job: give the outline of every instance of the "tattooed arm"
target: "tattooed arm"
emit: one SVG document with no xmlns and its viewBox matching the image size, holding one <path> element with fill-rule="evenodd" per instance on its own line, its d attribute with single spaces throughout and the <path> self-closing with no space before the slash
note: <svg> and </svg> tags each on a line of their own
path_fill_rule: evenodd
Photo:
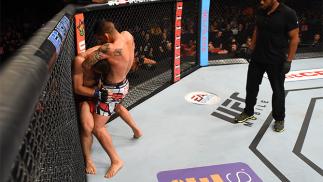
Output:
<svg viewBox="0 0 323 182">
<path fill-rule="evenodd" d="M 115 60 L 113 59 L 108 59 L 110 58 L 119 56 L 123 56 L 123 49 L 121 48 L 115 48 L 113 44 L 114 43 L 107 43 L 102 45 L 98 48 L 98 49 L 89 55 L 87 60 L 86 62 L 86 66 L 91 66 L 93 65 L 100 60 L 106 60 L 111 63 Z"/>
<path fill-rule="evenodd" d="M 83 57 L 85 59 L 87 59 L 89 55 L 93 53 L 93 52 L 97 50 L 102 46 L 99 45 L 97 46 L 95 46 L 88 49 L 84 52 L 79 54 L 78 56 Z"/>
<path fill-rule="evenodd" d="M 100 44 L 99 46 L 95 46 L 86 50 L 85 52 L 79 54 L 75 57 L 73 71 L 73 82 L 74 92 L 80 95 L 89 96 L 89 97 L 93 96 L 94 90 L 95 92 L 94 88 L 92 88 L 84 86 L 84 73 L 85 71 L 90 72 L 91 68 L 94 63 L 94 59 L 90 59 L 98 50 L 101 46 Z M 86 74 L 90 74 L 92 73 L 88 73 Z"/>
<path fill-rule="evenodd" d="M 108 59 L 110 50 L 110 43 L 105 43 L 107 44 L 100 45 L 98 49 L 93 52 L 89 55 L 88 56 L 85 63 L 84 63 L 85 65 L 83 66 L 92 66 L 97 62 L 100 60 L 104 59 Z"/>
</svg>

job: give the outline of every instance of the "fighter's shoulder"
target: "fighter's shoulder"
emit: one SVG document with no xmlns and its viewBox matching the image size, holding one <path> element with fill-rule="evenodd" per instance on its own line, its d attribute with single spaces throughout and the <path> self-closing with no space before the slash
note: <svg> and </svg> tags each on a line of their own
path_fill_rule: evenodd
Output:
<svg viewBox="0 0 323 182">
<path fill-rule="evenodd" d="M 125 38 L 129 39 L 133 39 L 133 37 L 131 33 L 127 31 L 122 31 L 121 33 Z"/>
<path fill-rule="evenodd" d="M 74 72 L 78 72 L 82 70 L 84 66 L 85 65 L 83 65 L 85 60 L 83 59 L 77 58 L 75 59 L 74 60 L 74 67 L 73 65 L 74 69 Z"/>
<path fill-rule="evenodd" d="M 123 31 L 120 33 L 124 35 L 128 35 L 132 36 L 130 32 L 128 31 Z"/>
</svg>

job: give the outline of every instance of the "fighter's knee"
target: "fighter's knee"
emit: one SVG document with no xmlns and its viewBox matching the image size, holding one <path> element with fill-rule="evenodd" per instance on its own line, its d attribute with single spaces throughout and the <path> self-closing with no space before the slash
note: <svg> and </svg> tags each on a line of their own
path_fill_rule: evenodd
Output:
<svg viewBox="0 0 323 182">
<path fill-rule="evenodd" d="M 114 110 L 117 114 L 118 113 L 122 112 L 123 108 L 122 105 L 118 104 L 117 104 Z"/>
<path fill-rule="evenodd" d="M 95 125 L 92 131 L 92 133 L 97 137 L 101 135 L 99 134 L 101 134 L 103 130 L 105 130 L 104 126 L 103 128 L 101 127 L 95 127 Z"/>
<path fill-rule="evenodd" d="M 97 135 L 99 130 L 97 129 L 99 128 L 94 127 L 92 131 L 92 132 L 96 137 Z"/>
</svg>

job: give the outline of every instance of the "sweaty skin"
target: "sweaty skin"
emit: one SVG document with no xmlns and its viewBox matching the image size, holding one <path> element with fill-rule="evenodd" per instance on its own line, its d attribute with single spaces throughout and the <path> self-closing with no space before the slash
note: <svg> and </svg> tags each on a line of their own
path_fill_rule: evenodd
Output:
<svg viewBox="0 0 323 182">
<path fill-rule="evenodd" d="M 134 49 L 135 47 L 132 35 L 128 32 L 127 31 L 123 31 L 118 35 L 118 39 L 115 42 L 111 43 L 106 43 L 102 45 L 99 49 L 93 52 L 90 56 L 90 62 L 94 62 L 98 60 L 104 59 L 108 61 L 110 66 L 110 71 L 107 75 L 105 79 L 106 82 L 113 84 L 122 82 L 126 77 L 132 66 L 134 58 Z"/>
<path fill-rule="evenodd" d="M 107 85 L 119 83 L 127 79 L 126 77 L 132 66 L 134 58 L 134 51 L 135 47 L 134 40 L 131 34 L 126 31 L 122 32 L 118 32 L 115 28 L 112 22 L 106 21 L 100 24 L 101 28 L 96 34 L 97 38 L 104 43 L 100 48 L 91 53 L 88 58 L 89 63 L 93 63 L 101 60 L 105 60 L 108 62 L 110 71 L 108 72 L 103 80 Z M 96 136 L 107 153 L 111 161 L 111 164 L 107 171 L 105 175 L 106 178 L 110 178 L 116 175 L 118 171 L 122 168 L 124 163 L 118 154 L 112 142 L 112 139 L 110 135 L 107 131 L 105 127 L 106 122 L 109 118 L 109 116 L 100 115 L 96 113 L 94 115 L 95 125 L 93 131 L 94 135 Z M 134 120 L 127 109 L 121 104 L 117 104 L 115 108 L 115 112 L 119 114 L 122 119 L 131 127 L 134 133 L 134 138 L 139 138 L 142 134 L 141 130 L 137 126 Z"/>
<path fill-rule="evenodd" d="M 99 46 L 96 46 L 87 50 L 83 53 L 79 54 L 74 61 L 73 83 L 75 93 L 79 95 L 84 95 L 89 97 L 93 97 L 93 92 L 97 83 L 94 78 L 94 74 L 91 68 L 95 62 L 91 62 L 86 59 L 89 55 L 99 48 Z M 82 126 L 81 131 L 81 141 L 85 164 L 85 172 L 88 174 L 96 174 L 96 168 L 92 159 L 91 158 L 91 147 L 93 140 L 92 132 L 94 125 L 93 114 L 91 113 L 89 104 L 86 100 L 80 103 L 80 121 Z"/>
</svg>

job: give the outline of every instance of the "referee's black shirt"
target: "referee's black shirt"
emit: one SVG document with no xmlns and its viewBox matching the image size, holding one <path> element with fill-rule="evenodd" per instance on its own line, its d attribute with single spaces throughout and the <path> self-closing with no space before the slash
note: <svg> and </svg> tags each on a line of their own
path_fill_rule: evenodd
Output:
<svg viewBox="0 0 323 182">
<path fill-rule="evenodd" d="M 297 17 L 295 11 L 284 4 L 280 3 L 276 10 L 269 15 L 267 15 L 267 12 L 263 10 L 258 11 L 256 18 L 257 34 L 256 45 L 252 57 L 252 61 L 263 63 L 272 64 L 278 64 L 286 61 L 286 56 L 289 44 L 289 37 L 288 32 L 293 29 L 298 28 L 298 22 Z"/>
</svg>

